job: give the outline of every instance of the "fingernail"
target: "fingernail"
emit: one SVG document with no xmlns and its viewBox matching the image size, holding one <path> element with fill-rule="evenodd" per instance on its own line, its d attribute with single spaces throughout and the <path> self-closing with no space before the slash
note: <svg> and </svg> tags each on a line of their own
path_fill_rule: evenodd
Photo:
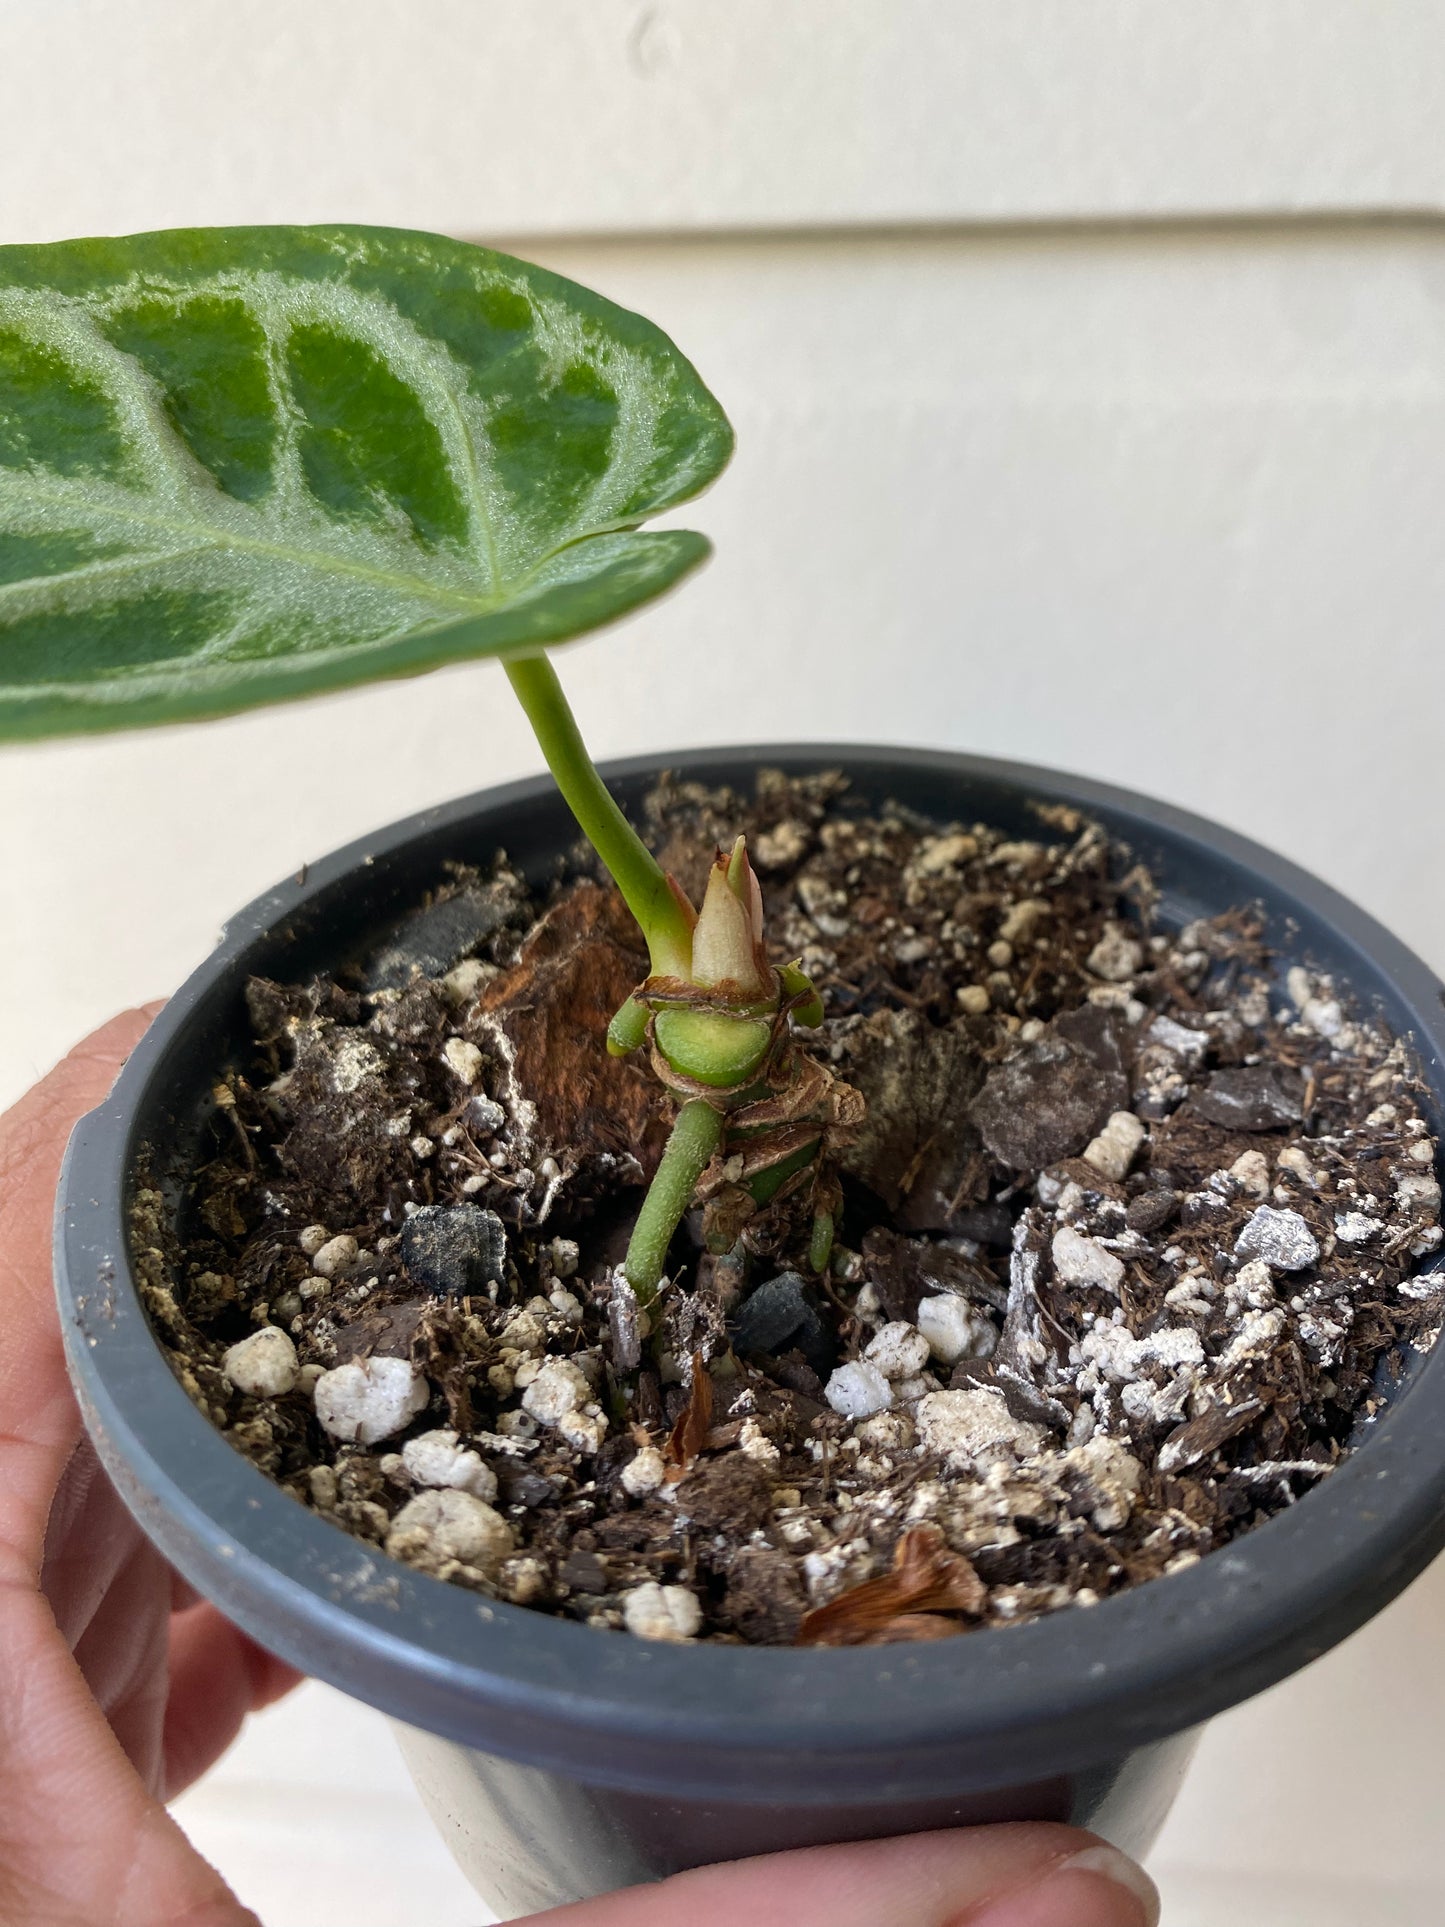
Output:
<svg viewBox="0 0 1445 1927">
<path fill-rule="evenodd" d="M 986 1903 L 983 1911 L 969 1915 L 958 1927 L 1158 1927 L 1161 1901 L 1152 1880 L 1136 1864 L 1111 1846 L 1100 1843 L 1056 1864 L 1038 1882 Z"/>
</svg>

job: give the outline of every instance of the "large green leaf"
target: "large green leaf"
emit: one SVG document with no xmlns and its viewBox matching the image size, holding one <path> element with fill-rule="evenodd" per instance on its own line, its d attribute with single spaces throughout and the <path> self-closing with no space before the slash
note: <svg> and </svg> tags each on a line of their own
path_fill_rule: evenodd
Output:
<svg viewBox="0 0 1445 1927">
<path fill-rule="evenodd" d="M 211 715 L 477 655 L 524 652 L 594 627 L 658 595 L 707 554 L 704 538 L 684 531 L 639 532 L 638 522 L 699 492 L 728 460 L 732 435 L 722 411 L 673 344 L 648 322 L 559 277 L 489 250 L 406 231 L 340 227 L 179 231 L 0 250 L 0 740 Z"/>
</svg>

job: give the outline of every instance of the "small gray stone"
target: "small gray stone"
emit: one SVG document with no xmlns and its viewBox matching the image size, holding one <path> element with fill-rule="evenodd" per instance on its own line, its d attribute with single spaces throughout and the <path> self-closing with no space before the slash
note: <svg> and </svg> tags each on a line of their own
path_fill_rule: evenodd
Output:
<svg viewBox="0 0 1445 1927">
<path fill-rule="evenodd" d="M 403 987 L 417 974 L 436 979 L 444 975 L 504 926 L 518 906 L 518 893 L 514 881 L 504 878 L 480 888 L 469 888 L 408 915 L 396 926 L 385 946 L 375 952 L 364 971 L 364 988 L 369 991 Z"/>
<path fill-rule="evenodd" d="M 501 1129 L 506 1121 L 506 1113 L 502 1106 L 485 1094 L 476 1094 L 469 1099 L 463 1114 L 464 1120 L 470 1130 L 479 1136 L 491 1136 Z"/>
<path fill-rule="evenodd" d="M 402 1230 L 399 1242 L 402 1261 L 414 1282 L 435 1295 L 465 1295 L 504 1281 L 507 1233 L 496 1214 L 469 1203 L 455 1206 L 425 1206 L 413 1213 Z"/>
<path fill-rule="evenodd" d="M 1194 1095 L 1194 1108 L 1208 1120 L 1227 1129 L 1250 1132 L 1276 1129 L 1301 1121 L 1304 1085 L 1300 1073 L 1287 1066 L 1266 1064 L 1217 1071 L 1211 1075 L 1205 1088 Z"/>
<path fill-rule="evenodd" d="M 787 1271 L 757 1287 L 742 1306 L 732 1326 L 733 1347 L 740 1355 L 772 1355 L 796 1348 L 819 1375 L 826 1378 L 836 1359 L 835 1345 L 810 1286 L 801 1274 Z"/>
<path fill-rule="evenodd" d="M 1149 1189 L 1133 1198 L 1126 1208 L 1126 1223 L 1128 1228 L 1143 1235 L 1149 1235 L 1162 1229 L 1175 1214 L 1178 1208 L 1178 1196 L 1172 1189 Z"/>
<path fill-rule="evenodd" d="M 1201 1063 L 1209 1048 L 1210 1038 L 1207 1030 L 1184 1025 L 1164 1015 L 1156 1015 L 1146 1031 L 1146 1043 L 1168 1051 L 1190 1068 L 1195 1068 Z"/>
<path fill-rule="evenodd" d="M 1319 1245 L 1302 1216 L 1294 1210 L 1279 1210 L 1269 1206 L 1261 1206 L 1253 1214 L 1235 1242 L 1235 1256 L 1244 1259 L 1261 1259 L 1276 1269 L 1287 1271 L 1302 1270 L 1316 1263 L 1320 1255 Z"/>
</svg>

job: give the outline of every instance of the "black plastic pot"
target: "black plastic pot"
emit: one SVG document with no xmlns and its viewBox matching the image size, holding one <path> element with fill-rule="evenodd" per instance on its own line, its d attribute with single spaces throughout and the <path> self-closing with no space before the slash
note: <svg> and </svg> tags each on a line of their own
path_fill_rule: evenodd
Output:
<svg viewBox="0 0 1445 1927">
<path fill-rule="evenodd" d="M 295 1504 L 212 1430 L 169 1373 L 140 1309 L 126 1254 L 127 1202 L 140 1146 L 184 1154 L 201 1139 L 216 1069 L 244 1046 L 242 986 L 250 972 L 293 977 L 360 953 L 437 878 L 445 858 L 485 863 L 498 845 L 539 875 L 575 835 L 548 781 L 511 785 L 425 813 L 356 843 L 253 903 L 156 1021 L 105 1104 L 76 1128 L 62 1181 L 57 1214 L 57 1279 L 71 1369 L 100 1457 L 145 1530 L 188 1579 L 268 1649 L 395 1717 L 423 1794 L 480 1893 L 503 1914 L 525 1911 L 691 1865 L 775 1848 L 1005 1817 L 1070 1818 L 1139 1853 L 1165 1817 L 1201 1721 L 1314 1659 L 1395 1596 L 1445 1542 L 1445 1350 L 1412 1362 L 1406 1382 L 1342 1468 L 1270 1523 L 1187 1571 L 1084 1610 L 938 1643 L 850 1651 L 663 1646 L 488 1602 L 392 1563 Z M 844 768 L 867 800 L 893 798 L 931 816 L 1037 832 L 1031 801 L 1068 801 L 1097 816 L 1155 871 L 1166 924 L 1258 899 L 1281 951 L 1330 970 L 1415 1046 L 1437 1131 L 1445 1092 L 1445 1011 L 1439 982 L 1379 925 L 1310 876 L 1245 840 L 1181 812 L 1082 779 L 964 756 L 809 746 L 695 753 L 668 760 L 691 778 L 749 786 L 757 767 Z M 614 765 L 605 773 L 625 804 L 635 807 L 662 765 L 653 759 Z"/>
</svg>

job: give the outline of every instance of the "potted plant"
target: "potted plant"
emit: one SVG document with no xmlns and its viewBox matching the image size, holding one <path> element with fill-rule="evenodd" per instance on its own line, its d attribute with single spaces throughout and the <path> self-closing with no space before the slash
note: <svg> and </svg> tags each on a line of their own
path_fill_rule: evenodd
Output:
<svg viewBox="0 0 1445 1927">
<path fill-rule="evenodd" d="M 696 373 L 649 324 L 524 263 L 432 237 L 355 229 L 178 233 L 0 252 L 1 735 L 16 737 L 201 716 L 483 653 L 502 656 L 556 780 L 485 793 L 363 840 L 243 911 L 74 1137 L 57 1209 L 57 1273 L 73 1377 L 102 1460 L 149 1533 L 189 1579 L 266 1646 L 393 1714 L 426 1797 L 493 1904 L 536 1907 L 683 1865 L 781 1846 L 1000 1817 L 1075 1817 L 1137 1851 L 1162 1817 L 1199 1721 L 1317 1654 L 1392 1596 L 1442 1543 L 1435 1137 L 1444 1089 L 1440 986 L 1384 932 L 1309 877 L 1224 831 L 1102 786 L 968 758 L 847 750 L 736 750 L 595 771 L 544 650 L 667 589 L 706 553 L 700 536 L 639 527 L 716 476 L 732 437 Z M 580 825 L 634 923 L 574 849 Z"/>
</svg>

